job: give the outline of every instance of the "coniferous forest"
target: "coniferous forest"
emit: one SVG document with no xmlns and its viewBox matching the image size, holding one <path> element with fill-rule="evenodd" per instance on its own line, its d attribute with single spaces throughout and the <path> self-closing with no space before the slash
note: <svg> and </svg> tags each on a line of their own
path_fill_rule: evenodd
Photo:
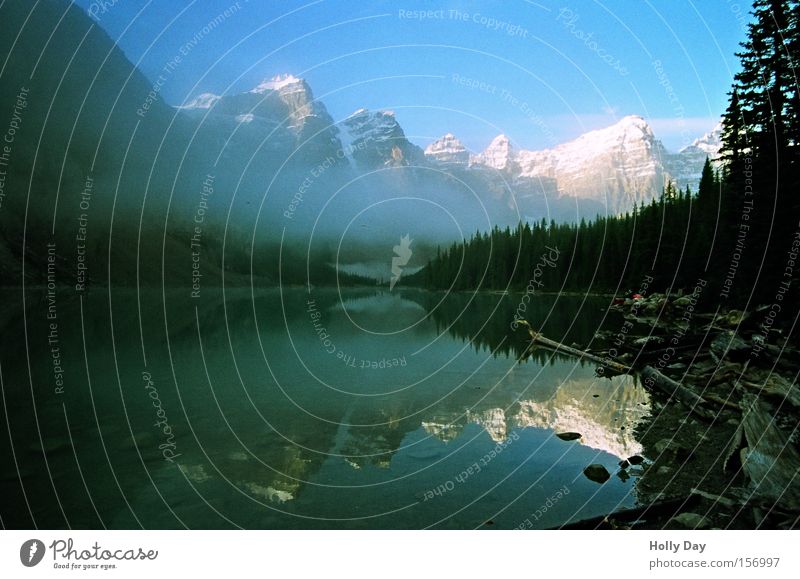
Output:
<svg viewBox="0 0 800 579">
<path fill-rule="evenodd" d="M 538 291 L 555 292 L 563 290 L 609 292 L 636 290 L 646 276 L 655 278 L 649 286 L 663 290 L 692 287 L 698 279 L 713 277 L 724 250 L 721 235 L 716 240 L 713 222 L 709 225 L 706 216 L 716 212 L 720 202 L 721 178 L 707 161 L 698 193 L 667 186 L 660 198 L 621 216 L 599 217 L 591 221 L 582 220 L 579 224 L 541 221 L 533 224 L 521 224 L 516 228 L 495 228 L 487 233 L 477 232 L 463 244 L 456 243 L 442 250 L 413 280 L 427 287 L 462 290 L 477 288 L 523 290 L 535 274 Z M 537 270 L 543 255 L 558 256 L 558 263 L 551 259 Z"/>
</svg>

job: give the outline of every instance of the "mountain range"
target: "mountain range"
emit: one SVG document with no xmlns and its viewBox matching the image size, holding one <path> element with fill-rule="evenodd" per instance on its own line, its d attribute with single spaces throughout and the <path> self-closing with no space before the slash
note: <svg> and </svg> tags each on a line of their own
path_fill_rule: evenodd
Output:
<svg viewBox="0 0 800 579">
<path fill-rule="evenodd" d="M 607 206 L 610 213 L 625 212 L 658 196 L 669 181 L 681 188 L 689 186 L 696 191 L 701 171 L 707 157 L 713 160 L 719 156 L 721 126 L 716 128 L 676 153 L 669 153 L 656 137 L 644 118 L 637 116 L 626 116 L 611 126 L 583 134 L 573 140 L 549 149 L 532 151 L 516 148 L 506 135 L 498 135 L 483 152 L 472 154 L 450 133 L 429 145 L 425 151 L 427 157 L 443 165 L 479 169 L 484 168 L 495 169 L 513 182 L 538 182 L 543 190 L 555 197 L 570 197 L 594 200 Z"/>
<path fill-rule="evenodd" d="M 428 145 L 424 151 L 409 141 L 392 111 L 369 111 L 361 108 L 339 123 L 335 123 L 321 102 L 314 99 L 309 85 L 303 80 L 290 75 L 281 75 L 265 81 L 248 93 L 223 96 L 202 94 L 182 108 L 189 111 L 206 110 L 210 119 L 226 116 L 236 123 L 259 123 L 262 130 L 271 130 L 270 141 L 280 137 L 273 127 L 281 127 L 294 132 L 294 144 L 304 150 L 348 160 L 354 169 L 370 171 L 401 166 L 432 166 L 461 177 L 467 172 L 482 173 L 483 178 L 491 180 L 494 172 L 495 188 L 501 181 L 518 187 L 529 195 L 532 189 L 552 199 L 571 198 L 595 201 L 611 213 L 625 212 L 658 196 L 669 181 L 682 189 L 688 185 L 695 190 L 706 158 L 717 159 L 720 146 L 720 125 L 676 153 L 669 153 L 641 116 L 625 116 L 609 127 L 588 132 L 571 141 L 549 149 L 531 151 L 519 148 L 504 134 L 496 136 L 484 151 L 471 152 L 450 132 Z"/>
<path fill-rule="evenodd" d="M 224 96 L 202 94 L 182 108 L 188 111 L 203 111 L 206 122 L 227 118 L 229 123 L 225 130 L 233 131 L 236 124 L 254 124 L 263 138 L 267 136 L 271 143 L 288 141 L 304 152 L 307 160 L 331 155 L 338 160 L 347 160 L 351 168 L 360 171 L 373 171 L 396 167 L 434 167 L 460 179 L 484 181 L 483 187 L 489 190 L 508 188 L 508 193 L 499 197 L 508 207 L 519 206 L 522 216 L 537 217 L 538 208 L 528 206 L 531 198 L 539 197 L 553 202 L 579 200 L 589 208 L 579 213 L 591 218 L 593 213 L 622 213 L 658 197 L 669 181 L 682 189 L 688 186 L 696 190 L 706 156 L 716 160 L 720 146 L 720 125 L 676 153 L 668 152 L 644 118 L 637 116 L 627 116 L 608 127 L 586 133 L 573 140 L 549 149 L 532 151 L 519 148 L 505 135 L 499 135 L 481 152 L 470 151 L 450 132 L 426 146 L 424 151 L 409 141 L 393 112 L 360 109 L 336 124 L 322 103 L 314 98 L 308 83 L 291 75 L 281 75 L 265 81 L 247 93 Z"/>
</svg>

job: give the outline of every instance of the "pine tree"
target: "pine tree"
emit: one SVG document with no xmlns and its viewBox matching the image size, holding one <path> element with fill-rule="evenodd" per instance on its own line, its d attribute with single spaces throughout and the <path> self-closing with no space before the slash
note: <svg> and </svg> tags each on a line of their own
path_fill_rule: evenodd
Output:
<svg viewBox="0 0 800 579">
<path fill-rule="evenodd" d="M 798 91 L 795 66 L 798 44 L 798 0 L 754 0 L 753 19 L 738 55 L 742 69 L 735 76 L 729 105 L 723 120 L 723 159 L 725 163 L 725 189 L 722 217 L 724 227 L 721 233 L 728 251 L 742 231 L 747 231 L 746 259 L 739 266 L 736 283 L 742 297 L 746 297 L 755 286 L 763 293 L 775 283 L 780 273 L 780 249 L 796 225 L 797 150 L 796 145 L 798 122 Z"/>
</svg>

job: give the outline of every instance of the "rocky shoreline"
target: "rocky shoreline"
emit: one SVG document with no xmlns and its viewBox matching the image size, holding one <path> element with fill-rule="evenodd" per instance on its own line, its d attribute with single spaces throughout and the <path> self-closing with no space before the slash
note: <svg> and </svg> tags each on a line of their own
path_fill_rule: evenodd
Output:
<svg viewBox="0 0 800 579">
<path fill-rule="evenodd" d="M 603 359 L 596 372 L 603 377 L 619 373 L 620 364 L 639 377 L 652 396 L 652 414 L 636 427 L 636 436 L 644 448 L 644 460 L 638 465 L 624 459 L 614 477 L 635 477 L 640 507 L 569 525 L 573 528 L 672 529 L 789 529 L 800 526 L 800 388 L 794 383 L 800 367 L 800 352 L 786 341 L 787 331 L 776 323 L 766 326 L 763 320 L 771 320 L 769 307 L 760 307 L 749 313 L 733 310 L 707 313 L 696 310 L 699 288 L 691 294 L 672 298 L 659 293 L 615 300 L 611 308 L 621 314 L 620 325 L 600 330 L 584 352 L 594 360 Z M 602 484 L 595 474 L 586 475 Z"/>
</svg>

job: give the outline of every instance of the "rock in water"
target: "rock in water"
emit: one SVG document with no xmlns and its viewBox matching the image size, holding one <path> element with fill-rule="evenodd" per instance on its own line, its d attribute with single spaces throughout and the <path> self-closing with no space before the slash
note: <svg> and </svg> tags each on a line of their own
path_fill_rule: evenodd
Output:
<svg viewBox="0 0 800 579">
<path fill-rule="evenodd" d="M 628 458 L 626 461 L 632 465 L 638 465 L 643 463 L 644 462 L 644 458 L 638 455 L 635 455 Z"/>
<path fill-rule="evenodd" d="M 605 482 L 610 479 L 610 474 L 606 468 L 602 465 L 598 464 L 591 464 L 584 469 L 584 473 L 586 477 L 594 482 L 601 484 Z"/>
<path fill-rule="evenodd" d="M 570 441 L 579 439 L 583 436 L 579 433 L 573 432 L 566 432 L 562 433 L 556 433 L 556 436 L 561 439 L 566 441 Z"/>
</svg>

